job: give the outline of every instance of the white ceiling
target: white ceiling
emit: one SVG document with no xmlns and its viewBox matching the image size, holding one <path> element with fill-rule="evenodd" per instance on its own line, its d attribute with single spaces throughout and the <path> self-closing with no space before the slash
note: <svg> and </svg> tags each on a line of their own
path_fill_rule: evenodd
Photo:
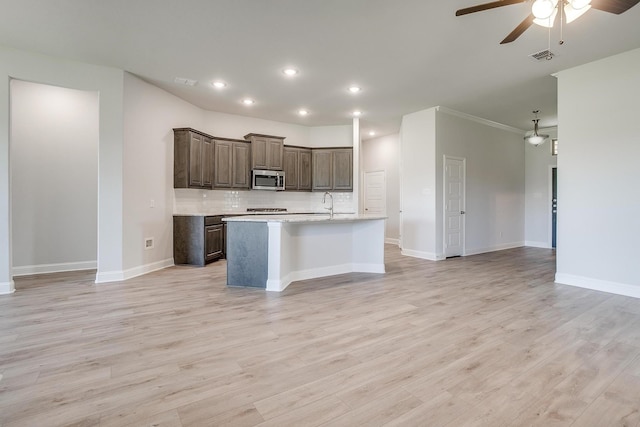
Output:
<svg viewBox="0 0 640 427">
<path fill-rule="evenodd" d="M 534 25 L 512 44 L 500 45 L 500 41 L 529 14 L 530 2 L 455 18 L 455 10 L 487 1 L 483 0 L 61 0 L 3 0 L 0 18 L 0 45 L 124 69 L 204 109 L 312 126 L 350 124 L 350 110 L 362 109 L 362 130 L 376 129 L 380 135 L 398 131 L 402 115 L 439 105 L 521 129 L 531 129 L 532 110 L 541 109 L 541 127 L 556 125 L 556 82 L 552 73 L 640 46 L 640 5 L 619 16 L 593 9 L 564 29 L 564 45 L 558 46 L 558 31 L 553 31 L 551 50 L 557 55 L 552 61 L 533 61 L 527 55 L 547 48 L 548 31 Z M 280 70 L 291 64 L 301 71 L 297 78 L 285 78 Z M 174 77 L 197 79 L 199 83 L 193 88 L 174 84 Z M 219 77 L 230 84 L 224 91 L 214 90 L 208 83 Z M 364 89 L 359 95 L 348 94 L 347 87 L 354 82 Z M 239 102 L 245 96 L 256 98 L 256 104 L 248 108 Z M 307 117 L 298 117 L 295 112 L 303 106 L 311 112 Z"/>
</svg>

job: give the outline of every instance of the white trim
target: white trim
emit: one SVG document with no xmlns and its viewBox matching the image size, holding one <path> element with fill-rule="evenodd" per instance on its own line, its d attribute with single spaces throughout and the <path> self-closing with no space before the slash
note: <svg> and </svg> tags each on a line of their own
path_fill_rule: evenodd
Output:
<svg viewBox="0 0 640 427">
<path fill-rule="evenodd" d="M 173 258 L 167 259 L 147 264 L 122 271 L 100 272 L 97 273 L 95 282 L 96 284 L 123 281 L 169 267 L 174 266 L 174 262 Z"/>
<path fill-rule="evenodd" d="M 553 206 L 553 170 L 555 167 L 557 173 L 557 165 L 549 165 L 548 172 L 548 197 L 547 199 L 548 203 L 547 207 L 548 229 L 548 247 L 552 247 L 553 239 L 553 212 L 552 214 Z M 557 238 L 557 228 L 556 230 L 556 240 Z M 557 179 L 557 174 L 555 178 Z M 557 240 L 556 245 L 557 247 Z"/>
<path fill-rule="evenodd" d="M 400 246 L 400 239 L 398 238 L 385 238 L 384 243 L 387 244 L 391 244 L 395 245 Z"/>
<path fill-rule="evenodd" d="M 444 260 L 445 256 L 442 254 L 438 254 L 427 252 L 413 250 L 407 249 L 402 249 L 401 252 L 402 255 L 417 258 L 433 261 L 437 261 Z"/>
<path fill-rule="evenodd" d="M 465 253 L 465 256 L 492 252 L 510 249 L 526 246 L 524 242 L 513 242 L 509 243 L 505 243 L 489 247 L 470 250 Z"/>
<path fill-rule="evenodd" d="M 445 107 L 441 106 L 437 106 L 436 111 L 442 112 L 447 114 L 452 115 L 486 125 L 492 127 L 511 132 L 516 133 L 520 135 L 524 135 L 527 131 L 517 128 L 513 127 L 489 120 L 458 111 Z"/>
<path fill-rule="evenodd" d="M 23 276 L 37 274 L 44 274 L 62 272 L 86 270 L 95 270 L 97 267 L 97 260 L 92 261 L 74 262 L 66 263 L 46 264 L 22 266 L 14 266 L 12 269 L 12 273 L 14 277 L 19 276 Z"/>
<path fill-rule="evenodd" d="M 15 284 L 13 280 L 12 280 L 8 282 L 1 282 L 0 285 L 0 295 L 6 295 L 11 294 L 15 292 Z"/>
<path fill-rule="evenodd" d="M 603 280 L 561 273 L 556 273 L 555 278 L 555 283 L 566 285 L 599 291 L 636 298 L 640 298 L 640 286 Z"/>
<path fill-rule="evenodd" d="M 530 241 L 525 241 L 523 246 L 539 248 L 544 248 L 549 249 L 552 247 L 551 246 L 548 242 Z"/>
<path fill-rule="evenodd" d="M 286 276 L 280 280 L 272 279 L 267 280 L 266 285 L 266 291 L 279 292 L 284 291 L 292 282 L 316 278 L 356 272 L 385 274 L 385 264 L 367 264 L 355 263 L 353 264 L 345 264 L 334 266 L 316 268 L 312 269 L 295 271 L 291 272 Z"/>
<path fill-rule="evenodd" d="M 107 283 L 112 282 L 117 282 L 125 280 L 123 271 L 110 271 L 108 272 L 98 272 L 96 275 L 95 284 Z"/>
</svg>

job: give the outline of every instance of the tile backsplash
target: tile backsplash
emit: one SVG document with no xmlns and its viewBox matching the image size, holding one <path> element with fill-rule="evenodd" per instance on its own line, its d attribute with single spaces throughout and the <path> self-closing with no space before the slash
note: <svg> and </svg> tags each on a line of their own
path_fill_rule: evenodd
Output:
<svg viewBox="0 0 640 427">
<path fill-rule="evenodd" d="M 281 192 L 253 190 L 241 191 L 182 189 L 174 189 L 174 205 L 173 210 L 174 214 L 211 214 L 237 212 L 245 212 L 247 208 L 284 208 L 292 212 L 326 212 L 325 207 L 329 207 L 329 202 L 322 204 L 323 192 Z M 334 212 L 341 213 L 352 213 L 356 211 L 352 192 L 331 192 L 334 200 Z"/>
</svg>

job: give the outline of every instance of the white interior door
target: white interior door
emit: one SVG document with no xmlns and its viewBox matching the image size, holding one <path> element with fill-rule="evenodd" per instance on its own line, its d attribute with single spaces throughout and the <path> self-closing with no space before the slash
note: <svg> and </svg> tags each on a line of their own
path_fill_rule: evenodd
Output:
<svg viewBox="0 0 640 427">
<path fill-rule="evenodd" d="M 365 172 L 365 195 L 364 200 L 365 214 L 373 214 L 386 215 L 386 176 L 385 171 L 376 171 L 374 172 Z"/>
<path fill-rule="evenodd" d="M 465 211 L 465 178 L 466 162 L 464 158 L 460 158 L 445 156 L 444 159 L 444 251 L 446 257 L 460 256 L 464 254 L 465 223 L 464 219 Z"/>
</svg>

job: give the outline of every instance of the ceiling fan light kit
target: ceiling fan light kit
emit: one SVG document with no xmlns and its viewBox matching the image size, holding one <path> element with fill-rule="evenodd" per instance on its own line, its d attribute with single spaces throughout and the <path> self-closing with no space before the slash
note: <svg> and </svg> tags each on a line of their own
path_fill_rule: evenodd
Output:
<svg viewBox="0 0 640 427">
<path fill-rule="evenodd" d="M 519 37 L 534 23 L 547 28 L 552 28 L 559 11 L 560 11 L 560 22 L 569 23 L 574 21 L 592 8 L 598 10 L 615 14 L 622 14 L 640 2 L 639 0 L 534 0 L 531 7 L 531 13 L 499 44 L 506 44 L 514 41 Z M 457 10 L 455 15 L 460 16 L 510 5 L 524 3 L 532 0 L 497 0 L 491 2 L 477 5 Z M 559 44 L 563 44 L 562 39 Z"/>
<path fill-rule="evenodd" d="M 565 22 L 568 24 L 572 22 L 581 16 L 591 8 L 590 1 L 584 2 L 575 1 L 573 2 L 567 3 L 564 7 Z"/>
<path fill-rule="evenodd" d="M 536 19 L 545 19 L 550 18 L 552 14 L 556 9 L 557 1 L 549 0 L 535 0 L 532 6 L 532 12 Z"/>
</svg>

